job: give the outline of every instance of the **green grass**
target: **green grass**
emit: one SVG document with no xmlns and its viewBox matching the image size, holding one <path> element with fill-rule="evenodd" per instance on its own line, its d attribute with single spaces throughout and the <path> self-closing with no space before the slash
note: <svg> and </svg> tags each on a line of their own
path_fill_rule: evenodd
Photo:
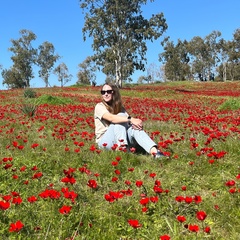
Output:
<svg viewBox="0 0 240 240">
<path fill-rule="evenodd" d="M 239 158 L 240 154 L 239 143 L 239 127 L 237 123 L 239 116 L 239 108 L 233 108 L 223 111 L 219 109 L 226 101 L 226 96 L 196 96 L 174 91 L 166 83 L 164 91 L 158 89 L 158 86 L 153 86 L 143 93 L 141 85 L 132 90 L 123 90 L 123 100 L 132 115 L 146 118 L 144 126 L 146 130 L 158 144 L 160 149 L 170 154 L 170 158 L 165 158 L 155 161 L 148 154 L 128 153 L 117 151 L 97 151 L 94 138 L 93 111 L 99 89 L 91 87 L 88 92 L 79 86 L 79 90 L 69 88 L 53 89 L 49 88 L 36 90 L 38 96 L 35 100 L 38 106 L 34 116 L 27 115 L 19 110 L 22 105 L 22 96 L 20 92 L 5 91 L 1 100 L 0 157 L 0 202 L 6 202 L 9 196 L 10 207 L 6 210 L 0 209 L 0 232 L 2 239 L 19 239 L 23 240 L 40 239 L 93 239 L 100 240 L 131 239 L 138 240 L 143 239 L 156 240 L 165 235 L 175 240 L 210 239 L 240 239 L 240 212 L 239 208 L 240 202 Z M 189 197 L 200 196 L 202 200 L 198 203 L 176 202 L 177 196 Z M 105 195 L 112 191 L 126 194 L 111 203 L 105 200 Z M 141 211 L 144 206 L 138 202 L 144 197 L 150 198 L 157 195 L 158 199 L 156 203 L 149 201 L 146 212 Z M 19 219 L 25 226 L 18 232 L 9 232 L 10 223 L 15 223 Z M 195 218 L 198 211 L 206 211 L 207 217 L 203 222 Z M 129 219 L 137 219 L 141 225 L 136 230 L 128 224 Z M 47 190 L 61 194 L 56 198 L 52 195 L 45 198 L 40 196 Z M 61 181 L 67 176 L 66 171 L 77 181 L 72 184 Z M 58 211 L 64 206 L 71 206 L 69 214 L 62 214 Z M 156 181 L 160 182 L 161 194 L 153 192 Z M 196 225 L 200 228 L 197 233 L 189 230 L 187 225 Z M 89 180 L 96 180 L 97 188 L 88 187 Z M 182 224 L 175 219 L 179 216 L 186 216 L 186 221 Z M 31 203 L 26 199 L 34 195 L 38 200 Z M 229 187 L 225 184 L 233 179 L 236 185 Z M 140 180 L 144 183 L 140 188 L 135 185 Z M 21 204 L 14 203 L 19 196 L 22 200 Z M 203 92 L 205 84 L 202 89 L 195 85 L 192 87 Z M 204 232 L 205 227 L 210 227 L 210 233 Z M 68 197 L 63 193 L 67 191 L 71 193 Z M 217 157 L 222 151 L 227 154 Z M 216 157 L 207 154 L 216 153 Z M 187 190 L 181 190 L 184 185 Z M 236 190 L 230 194 L 230 189 Z M 42 176 L 36 177 L 40 172 Z"/>
</svg>

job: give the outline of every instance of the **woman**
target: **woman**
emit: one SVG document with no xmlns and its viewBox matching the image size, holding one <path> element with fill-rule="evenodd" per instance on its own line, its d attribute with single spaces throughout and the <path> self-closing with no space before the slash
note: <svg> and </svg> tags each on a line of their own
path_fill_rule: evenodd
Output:
<svg viewBox="0 0 240 240">
<path fill-rule="evenodd" d="M 95 124 L 95 128 L 96 142 L 99 147 L 104 147 L 107 149 L 113 149 L 117 147 L 122 149 L 125 148 L 129 148 L 136 143 L 155 158 L 159 158 L 164 156 L 157 148 L 157 144 L 151 139 L 143 129 L 143 123 L 141 119 L 131 117 L 126 111 L 122 104 L 121 95 L 117 86 L 108 84 L 104 84 L 101 90 L 102 102 L 98 103 L 95 107 L 94 116 Z"/>
</svg>

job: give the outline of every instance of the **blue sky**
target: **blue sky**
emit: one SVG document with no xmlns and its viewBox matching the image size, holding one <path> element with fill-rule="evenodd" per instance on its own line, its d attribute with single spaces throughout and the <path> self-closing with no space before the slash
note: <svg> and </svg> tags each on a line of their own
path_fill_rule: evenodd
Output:
<svg viewBox="0 0 240 240">
<path fill-rule="evenodd" d="M 63 62 L 68 66 L 69 73 L 73 75 L 73 80 L 66 85 L 74 84 L 77 80 L 78 64 L 85 60 L 87 56 L 93 55 L 91 47 L 92 39 L 87 39 L 86 43 L 83 40 L 82 29 L 84 22 L 84 17 L 80 8 L 78 0 L 21 0 L 9 0 L 7 1 L 1 1 L 0 16 L 0 64 L 5 69 L 9 69 L 13 64 L 10 58 L 12 54 L 8 49 L 11 45 L 11 39 L 18 39 L 20 36 L 19 31 L 23 29 L 29 30 L 36 34 L 37 38 L 32 44 L 37 47 L 45 41 L 51 42 L 54 46 L 58 54 L 62 57 L 58 63 Z M 240 27 L 240 13 L 239 15 L 240 4 L 239 0 L 156 0 L 152 3 L 149 1 L 147 5 L 142 8 L 144 16 L 148 18 L 155 13 L 163 12 L 168 24 L 168 29 L 162 37 L 152 43 L 148 43 L 148 48 L 147 57 L 148 61 L 147 66 L 153 63 L 158 66 L 162 65 L 158 62 L 158 55 L 162 50 L 160 43 L 164 36 L 170 36 L 170 39 L 175 42 L 179 39 L 184 40 L 190 40 L 195 36 L 205 37 L 213 31 L 217 30 L 221 32 L 224 39 L 231 40 L 236 29 Z M 31 87 L 44 87 L 44 83 L 42 79 L 38 77 L 37 69 L 35 69 L 35 78 L 30 81 Z M 50 85 L 60 85 L 56 76 L 52 74 L 49 79 Z M 97 84 L 103 84 L 106 76 L 100 73 L 97 76 Z M 132 77 L 135 83 L 140 75 L 145 75 L 146 73 L 138 71 Z M 2 84 L 2 78 L 0 74 L 0 90 L 5 88 Z"/>
</svg>

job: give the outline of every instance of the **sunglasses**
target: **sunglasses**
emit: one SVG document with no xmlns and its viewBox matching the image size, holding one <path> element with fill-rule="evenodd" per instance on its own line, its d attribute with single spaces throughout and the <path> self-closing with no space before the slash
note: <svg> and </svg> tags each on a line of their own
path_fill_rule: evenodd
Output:
<svg viewBox="0 0 240 240">
<path fill-rule="evenodd" d="M 101 90 L 101 94 L 104 95 L 106 94 L 104 93 L 111 94 L 113 93 L 113 90 Z"/>
</svg>

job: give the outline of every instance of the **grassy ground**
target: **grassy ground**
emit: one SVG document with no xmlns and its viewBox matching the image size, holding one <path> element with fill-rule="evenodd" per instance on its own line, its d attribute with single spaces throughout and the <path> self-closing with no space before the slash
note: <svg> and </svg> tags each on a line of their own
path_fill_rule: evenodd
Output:
<svg viewBox="0 0 240 240">
<path fill-rule="evenodd" d="M 37 96 L 31 99 L 24 97 L 24 90 L 9 90 L 0 92 L 0 219 L 0 233 L 3 239 L 149 239 L 234 239 L 240 239 L 240 210 L 239 129 L 239 108 L 240 84 L 236 82 L 228 83 L 199 83 L 180 82 L 164 84 L 132 86 L 121 90 L 125 106 L 133 116 L 141 117 L 145 121 L 144 128 L 156 142 L 161 150 L 170 156 L 156 161 L 146 154 L 99 150 L 95 144 L 93 114 L 94 106 L 99 100 L 99 87 L 80 87 L 35 89 Z M 27 106 L 35 111 L 25 111 Z"/>
</svg>

